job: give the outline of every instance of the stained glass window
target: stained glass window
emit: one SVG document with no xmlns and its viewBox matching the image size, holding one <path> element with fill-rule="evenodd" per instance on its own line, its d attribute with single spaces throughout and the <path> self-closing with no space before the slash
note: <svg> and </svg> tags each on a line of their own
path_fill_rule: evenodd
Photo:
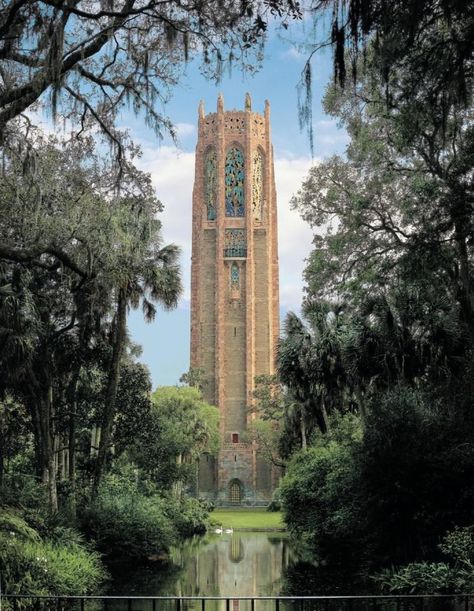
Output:
<svg viewBox="0 0 474 611">
<path fill-rule="evenodd" d="M 224 250 L 224 257 L 247 257 L 246 235 L 244 229 L 225 229 Z"/>
<path fill-rule="evenodd" d="M 264 158 L 262 152 L 258 150 L 253 157 L 253 167 L 252 196 L 252 212 L 254 220 L 258 222 L 262 220 L 263 205 L 264 199 L 263 176 L 264 178 Z"/>
<path fill-rule="evenodd" d="M 236 147 L 231 147 L 227 153 L 225 167 L 225 200 L 226 216 L 237 217 L 243 217 L 245 212 L 244 197 L 244 160 L 243 153 Z"/>
<path fill-rule="evenodd" d="M 214 221 L 217 217 L 216 197 L 217 189 L 217 164 L 216 153 L 214 149 L 210 149 L 206 156 L 205 165 L 205 200 L 207 211 L 207 220 Z"/>
<path fill-rule="evenodd" d="M 240 281 L 240 271 L 238 265 L 235 263 L 233 263 L 230 270 L 230 280 L 231 290 L 235 291 L 239 289 Z"/>
</svg>

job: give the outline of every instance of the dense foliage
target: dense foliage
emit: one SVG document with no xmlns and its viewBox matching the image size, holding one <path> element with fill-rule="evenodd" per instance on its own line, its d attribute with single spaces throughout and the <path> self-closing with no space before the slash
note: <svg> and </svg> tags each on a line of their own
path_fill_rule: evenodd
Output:
<svg viewBox="0 0 474 611">
<path fill-rule="evenodd" d="M 29 524 L 18 510 L 0 510 L 0 567 L 3 589 L 11 593 L 39 595 L 75 595 L 95 593 L 106 576 L 99 554 L 84 545 L 84 541 L 77 531 L 59 524 L 48 523 L 47 517 L 38 507 L 34 508 L 30 505 L 28 515 Z"/>
<path fill-rule="evenodd" d="M 115 468 L 115 472 L 108 475 L 100 486 L 98 496 L 88 504 L 81 515 L 81 527 L 96 543 L 98 549 L 108 556 L 108 560 L 118 562 L 126 562 L 131 558 L 138 561 L 151 560 L 165 560 L 172 544 L 176 544 L 184 537 L 205 532 L 208 525 L 208 510 L 196 500 L 185 496 L 177 497 L 169 491 L 165 494 L 152 483 L 139 479 L 139 471 L 122 461 Z"/>
<path fill-rule="evenodd" d="M 104 576 L 100 558 L 77 533 L 79 526 L 91 542 L 109 559 L 164 557 L 172 544 L 207 527 L 207 508 L 186 497 L 186 489 L 193 484 L 197 454 L 204 449 L 214 452 L 217 429 L 216 409 L 204 402 L 197 388 L 167 389 L 167 405 L 159 404 L 160 391 L 152 397 L 149 371 L 135 359 L 140 352 L 127 336 L 127 316 L 129 309 L 141 307 L 147 321 L 154 319 L 157 306 L 174 307 L 181 291 L 178 247 L 161 243 L 160 202 L 155 198 L 149 177 L 138 171 L 131 162 L 123 163 L 120 192 L 116 190 L 111 164 L 100 159 L 95 142 L 60 141 L 33 129 L 34 145 L 43 149 L 33 168 L 24 169 L 21 156 L 5 152 L 0 184 L 0 199 L 2 243 L 0 247 L 0 446 L 1 521 L 13 514 L 39 536 L 31 538 L 3 533 L 2 558 L 2 586 L 7 592 L 74 594 L 96 591 Z M 46 524 L 56 516 L 61 528 L 49 528 Z M 36 558 L 45 558 L 49 568 L 37 566 Z"/>
<path fill-rule="evenodd" d="M 379 49 L 371 47 L 359 67 L 357 82 L 328 86 L 324 107 L 346 128 L 351 140 L 345 157 L 334 157 L 314 166 L 292 203 L 315 230 L 314 248 L 305 271 L 307 286 L 303 319 L 289 313 L 279 351 L 279 378 L 298 403 L 301 417 L 294 427 L 295 442 L 280 492 L 288 526 L 320 561 L 366 574 L 377 572 L 376 583 L 385 589 L 398 592 L 466 591 L 472 584 L 467 551 L 461 562 L 447 551 L 446 542 L 462 537 L 472 525 L 474 466 L 473 368 L 474 346 L 474 260 L 472 79 L 467 77 L 463 102 L 425 77 L 418 81 L 414 97 L 413 71 L 409 64 L 392 65 L 389 73 L 381 76 Z M 442 40 L 442 21 L 430 26 L 433 39 Z M 442 64 L 432 68 L 443 72 Z"/>
<path fill-rule="evenodd" d="M 18 401 L 27 412 L 34 441 L 36 473 L 48 487 L 51 508 L 58 509 L 57 488 L 58 459 L 63 459 L 62 477 L 68 479 L 73 492 L 75 487 L 77 433 L 83 427 L 90 427 L 93 418 L 102 429 L 93 468 L 95 488 L 99 485 L 111 441 L 121 363 L 126 355 L 126 316 L 128 308 L 141 306 L 147 319 L 154 318 L 156 302 L 170 308 L 175 305 L 181 289 L 177 247 L 161 245 L 161 223 L 156 217 L 162 206 L 154 196 L 149 177 L 128 165 L 120 196 L 115 195 L 108 168 L 97 156 L 92 140 L 86 149 L 75 141 L 60 143 L 37 134 L 37 140 L 44 150 L 34 177 L 23 171 L 16 156 L 7 157 L 0 183 L 1 229 L 2 233 L 0 283 L 4 291 L 0 299 L 1 338 L 0 365 L 3 371 L 0 394 Z M 88 393 L 94 395 L 95 410 L 90 400 L 80 401 Z M 59 447 L 67 449 L 68 473 L 65 467 L 65 454 Z M 16 202 L 15 214 L 11 214 L 12 202 Z"/>
</svg>

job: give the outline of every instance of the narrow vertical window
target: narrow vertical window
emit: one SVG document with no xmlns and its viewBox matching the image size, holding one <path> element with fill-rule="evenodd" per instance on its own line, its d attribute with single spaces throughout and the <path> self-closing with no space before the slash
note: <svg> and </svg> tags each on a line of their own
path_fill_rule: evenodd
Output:
<svg viewBox="0 0 474 611">
<path fill-rule="evenodd" d="M 233 217 L 243 217 L 245 213 L 244 194 L 244 160 L 243 153 L 237 147 L 233 147 L 228 150 L 226 157 L 225 170 L 225 202 L 226 216 Z"/>
<path fill-rule="evenodd" d="M 216 220 L 217 216 L 217 208 L 216 204 L 217 190 L 217 161 L 215 149 L 210 149 L 207 154 L 205 160 L 205 201 L 207 212 L 207 220 L 212 221 Z"/>
<path fill-rule="evenodd" d="M 257 150 L 254 155 L 253 159 L 252 178 L 252 214 L 255 221 L 260 222 L 262 221 L 264 200 L 264 157 L 261 151 Z"/>
<path fill-rule="evenodd" d="M 234 262 L 231 267 L 231 288 L 234 289 L 238 289 L 240 284 L 240 271 L 238 265 Z"/>
</svg>

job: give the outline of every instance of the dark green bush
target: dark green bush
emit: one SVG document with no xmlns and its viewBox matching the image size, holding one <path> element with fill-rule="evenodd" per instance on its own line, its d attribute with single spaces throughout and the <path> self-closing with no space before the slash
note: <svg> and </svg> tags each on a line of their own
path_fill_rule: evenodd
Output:
<svg viewBox="0 0 474 611">
<path fill-rule="evenodd" d="M 4 592 L 11 594 L 52 595 L 84 595 L 94 593 L 106 576 L 99 555 L 71 540 L 67 544 L 42 540 L 38 533 L 28 525 L 18 513 L 3 509 L 0 513 L 0 572 L 2 579 Z"/>
<path fill-rule="evenodd" d="M 448 562 L 427 563 L 429 562 L 413 563 L 394 569 L 387 569 L 374 575 L 373 579 L 379 586 L 383 592 L 402 594 L 464 593 L 474 591 L 474 539 L 471 528 L 458 528 L 453 531 L 447 533 L 439 547 L 443 554 L 448 558 Z"/>
<path fill-rule="evenodd" d="M 282 506 L 285 521 L 293 535 L 305 539 L 308 545 L 323 558 L 347 551 L 347 558 L 353 558 L 363 536 L 363 500 L 360 493 L 360 469 L 358 461 L 358 453 L 361 442 L 361 430 L 357 419 L 348 415 L 335 424 L 331 433 L 320 439 L 316 445 L 296 454 L 290 462 L 280 487 Z"/>
<path fill-rule="evenodd" d="M 81 521 L 83 530 L 95 539 L 98 548 L 111 559 L 120 560 L 128 558 L 145 559 L 151 556 L 161 555 L 169 550 L 170 546 L 178 540 L 178 533 L 168 515 L 167 501 L 157 496 L 146 496 L 135 490 L 123 490 L 119 493 L 103 486 L 97 499 L 92 502 L 82 513 Z"/>
<path fill-rule="evenodd" d="M 208 507 L 206 503 L 194 498 L 184 496 L 180 499 L 176 499 L 172 497 L 168 498 L 166 504 L 167 508 L 166 511 L 168 516 L 171 520 L 181 537 L 189 537 L 198 534 L 205 534 L 210 524 Z"/>
</svg>

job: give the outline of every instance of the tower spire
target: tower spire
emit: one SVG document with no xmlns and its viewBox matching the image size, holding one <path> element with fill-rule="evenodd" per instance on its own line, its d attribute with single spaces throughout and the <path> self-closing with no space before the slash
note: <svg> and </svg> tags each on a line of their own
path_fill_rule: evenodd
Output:
<svg viewBox="0 0 474 611">
<path fill-rule="evenodd" d="M 204 103 L 202 99 L 201 99 L 199 103 L 198 112 L 198 116 L 200 120 L 204 118 L 205 114 Z"/>
<path fill-rule="evenodd" d="M 252 107 L 251 97 L 249 93 L 247 92 L 245 96 L 245 111 L 251 111 Z"/>
</svg>

